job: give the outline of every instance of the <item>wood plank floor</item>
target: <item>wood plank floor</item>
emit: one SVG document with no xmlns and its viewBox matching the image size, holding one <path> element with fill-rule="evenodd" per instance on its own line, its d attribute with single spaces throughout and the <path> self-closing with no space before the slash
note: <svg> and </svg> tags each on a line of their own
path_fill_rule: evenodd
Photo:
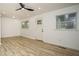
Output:
<svg viewBox="0 0 79 59">
<path fill-rule="evenodd" d="M 70 49 L 64 49 L 54 45 L 49 44 L 39 41 L 26 38 L 20 37 L 15 37 L 11 38 L 3 38 L 2 41 L 2 45 L 0 47 L 0 56 L 68 56 L 66 55 L 70 56 L 74 55 L 75 57 L 76 55 L 79 56 L 79 51 L 75 51 Z"/>
</svg>

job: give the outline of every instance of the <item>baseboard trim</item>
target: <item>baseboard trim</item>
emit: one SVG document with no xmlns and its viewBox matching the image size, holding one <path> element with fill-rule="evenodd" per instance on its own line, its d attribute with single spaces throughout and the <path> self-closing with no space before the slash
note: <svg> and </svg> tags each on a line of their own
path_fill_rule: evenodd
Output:
<svg viewBox="0 0 79 59">
<path fill-rule="evenodd" d="M 11 36 L 9 37 L 2 37 L 1 39 L 9 38 L 20 37 L 22 36 Z"/>
<path fill-rule="evenodd" d="M 32 39 L 37 40 L 33 37 L 27 36 L 20 36 L 22 37 L 30 39 Z"/>
<path fill-rule="evenodd" d="M 58 45 L 51 43 L 46 42 L 46 41 L 36 39 L 34 40 L 39 41 L 47 44 L 52 45 L 59 47 L 63 49 L 67 49 L 75 51 L 78 51 L 79 53 L 79 50 L 74 49 L 66 47 L 59 45 Z M 32 38 L 21 36 L 24 38 L 28 39 L 32 39 Z"/>
<path fill-rule="evenodd" d="M 53 45 L 59 47 L 63 49 L 66 49 L 75 51 L 79 52 L 79 50 L 67 47 L 56 44 L 50 43 L 46 41 L 43 42 L 50 45 Z"/>
</svg>

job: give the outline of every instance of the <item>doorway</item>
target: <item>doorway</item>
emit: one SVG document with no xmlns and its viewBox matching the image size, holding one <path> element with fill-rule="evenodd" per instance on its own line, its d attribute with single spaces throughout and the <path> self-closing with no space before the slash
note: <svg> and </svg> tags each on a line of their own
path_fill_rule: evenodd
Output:
<svg viewBox="0 0 79 59">
<path fill-rule="evenodd" d="M 42 19 L 38 19 L 40 20 L 36 20 L 36 31 L 37 35 L 36 33 L 36 39 L 39 40 L 43 41 L 43 23 Z"/>
</svg>

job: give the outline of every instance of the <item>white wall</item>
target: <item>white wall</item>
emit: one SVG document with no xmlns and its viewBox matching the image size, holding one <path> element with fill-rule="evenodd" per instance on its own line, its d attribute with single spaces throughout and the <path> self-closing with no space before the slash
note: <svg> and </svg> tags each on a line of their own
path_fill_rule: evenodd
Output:
<svg viewBox="0 0 79 59">
<path fill-rule="evenodd" d="M 29 22 L 29 28 L 27 29 L 21 29 L 21 36 L 28 37 L 34 39 L 36 39 L 36 28 L 35 19 L 34 20 L 33 18 L 29 20 L 28 18 Z"/>
<path fill-rule="evenodd" d="M 20 28 L 21 30 L 20 25 L 20 21 L 18 19 L 14 19 L 5 17 L 2 17 L 2 26 L 1 24 L 2 28 L 2 37 L 6 37 L 19 36 L 20 34 Z"/>
<path fill-rule="evenodd" d="M 38 15 L 34 17 L 27 19 L 24 20 L 29 20 L 30 21 L 29 26 L 31 28 L 27 29 L 22 29 L 22 33 L 21 31 L 22 35 L 23 36 L 33 38 L 35 39 L 37 35 L 35 28 L 36 30 L 36 23 L 35 22 L 37 18 L 42 17 L 43 23 L 43 32 L 44 30 L 43 35 L 43 41 L 54 44 L 59 45 L 65 47 L 71 48 L 74 49 L 79 50 L 79 5 L 77 5 L 75 6 L 69 7 L 61 9 L 54 11 L 49 12 L 41 15 Z M 74 30 L 70 31 L 66 30 L 68 31 L 60 31 L 56 29 L 56 15 L 59 15 L 67 13 L 72 13 L 73 12 L 77 12 L 77 29 L 75 32 Z"/>
<path fill-rule="evenodd" d="M 0 17 L 0 39 L 1 37 L 1 15 Z"/>
<path fill-rule="evenodd" d="M 0 17 L 0 45 L 1 43 L 1 15 Z"/>
</svg>

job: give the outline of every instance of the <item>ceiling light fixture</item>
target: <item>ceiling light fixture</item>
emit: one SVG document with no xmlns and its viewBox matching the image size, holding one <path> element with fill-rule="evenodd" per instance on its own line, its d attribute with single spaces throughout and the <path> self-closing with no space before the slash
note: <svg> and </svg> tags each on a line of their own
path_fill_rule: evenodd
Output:
<svg viewBox="0 0 79 59">
<path fill-rule="evenodd" d="M 21 9 L 24 10 L 24 8 Z"/>
<path fill-rule="evenodd" d="M 12 18 L 16 18 L 14 15 Z"/>
<path fill-rule="evenodd" d="M 42 8 L 37 8 L 40 9 Z"/>
</svg>

